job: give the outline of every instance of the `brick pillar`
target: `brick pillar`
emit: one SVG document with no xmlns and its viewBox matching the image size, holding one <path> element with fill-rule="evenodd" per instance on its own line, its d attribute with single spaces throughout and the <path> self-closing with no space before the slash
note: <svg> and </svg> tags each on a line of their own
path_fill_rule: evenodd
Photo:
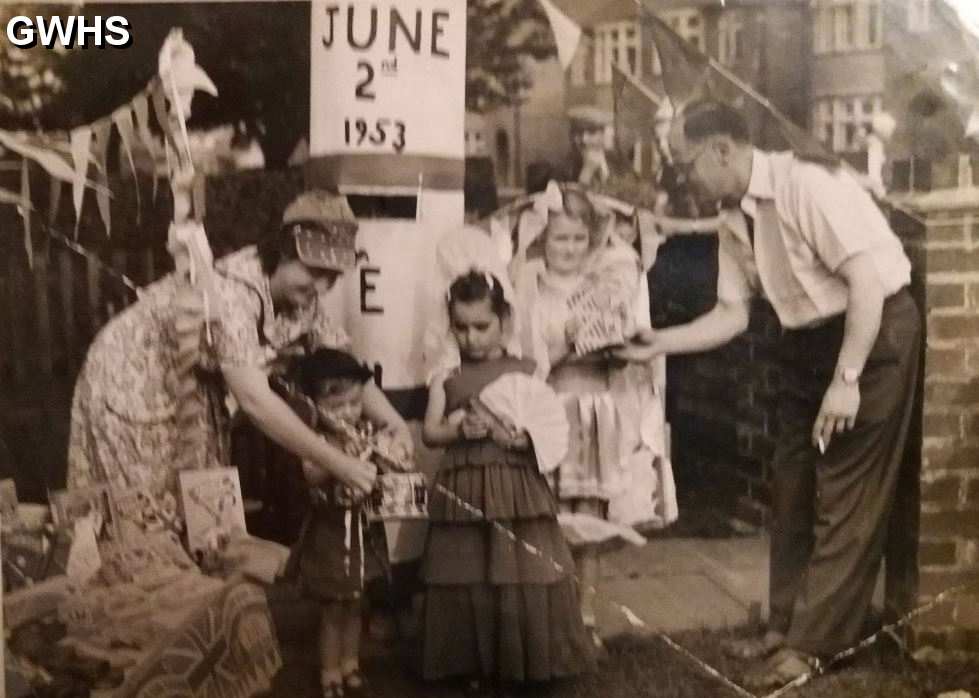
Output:
<svg viewBox="0 0 979 698">
<path fill-rule="evenodd" d="M 937 594 L 958 584 L 979 584 L 979 189 L 936 191 L 902 201 L 915 214 L 895 214 L 894 229 L 904 238 L 915 266 L 915 294 L 926 314 L 926 330 L 921 427 L 920 522 L 918 541 L 919 602 L 929 601 Z M 979 652 L 979 588 L 921 617 L 915 626 L 917 644 Z"/>
</svg>

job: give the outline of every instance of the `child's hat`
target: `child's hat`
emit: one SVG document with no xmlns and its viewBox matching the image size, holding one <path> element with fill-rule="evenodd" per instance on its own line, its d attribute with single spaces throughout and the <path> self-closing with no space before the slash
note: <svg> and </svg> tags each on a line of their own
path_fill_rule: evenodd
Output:
<svg viewBox="0 0 979 698">
<path fill-rule="evenodd" d="M 300 194 L 284 211 L 282 225 L 294 235 L 298 259 L 307 266 L 342 272 L 355 267 L 355 238 L 358 224 L 345 196 L 341 194 L 324 190 L 312 190 Z"/>
<path fill-rule="evenodd" d="M 375 376 L 373 371 L 350 354 L 340 350 L 328 348 L 319 348 L 312 353 L 301 358 L 298 367 L 298 379 L 306 392 L 314 392 L 319 382 L 326 380 L 338 380 L 345 379 L 365 383 Z"/>
</svg>

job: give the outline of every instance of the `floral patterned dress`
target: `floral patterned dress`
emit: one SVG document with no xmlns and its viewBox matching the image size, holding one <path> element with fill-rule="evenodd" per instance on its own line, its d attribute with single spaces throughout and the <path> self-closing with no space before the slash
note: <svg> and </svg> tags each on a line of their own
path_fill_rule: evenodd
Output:
<svg viewBox="0 0 979 698">
<path fill-rule="evenodd" d="M 94 339 L 76 384 L 72 403 L 68 458 L 68 488 L 77 488 L 103 483 L 122 488 L 139 487 L 155 492 L 176 491 L 176 467 L 184 425 L 178 424 L 178 358 L 176 332 L 177 300 L 182 281 L 171 274 L 146 288 L 138 301 L 111 320 Z M 229 413 L 221 369 L 238 367 L 268 368 L 275 359 L 301 348 L 318 345 L 347 346 L 348 337 L 325 316 L 319 301 L 292 314 L 274 314 L 268 276 L 263 273 L 255 247 L 246 247 L 218 261 L 210 302 L 216 320 L 211 323 L 211 341 L 202 343 L 197 367 L 197 389 L 191 397 L 199 406 L 196 428 L 202 429 L 204 446 L 199 462 L 204 468 L 229 465 Z"/>
</svg>

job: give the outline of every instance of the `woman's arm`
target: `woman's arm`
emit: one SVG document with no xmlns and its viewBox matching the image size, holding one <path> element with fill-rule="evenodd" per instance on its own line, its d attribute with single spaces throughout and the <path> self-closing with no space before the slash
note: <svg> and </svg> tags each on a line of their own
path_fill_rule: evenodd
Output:
<svg viewBox="0 0 979 698">
<path fill-rule="evenodd" d="M 376 424 L 393 433 L 395 445 L 404 451 L 406 457 L 410 457 L 414 450 L 414 445 L 409 427 L 384 394 L 375 383 L 371 382 L 364 386 L 363 397 L 364 412 L 366 417 Z"/>
<path fill-rule="evenodd" d="M 359 460 L 345 454 L 306 426 L 269 386 L 266 374 L 260 369 L 251 367 L 222 368 L 226 383 L 237 401 L 247 415 L 266 435 L 301 459 L 306 460 L 361 493 L 369 493 L 376 477 L 376 468 L 373 464 Z"/>
</svg>

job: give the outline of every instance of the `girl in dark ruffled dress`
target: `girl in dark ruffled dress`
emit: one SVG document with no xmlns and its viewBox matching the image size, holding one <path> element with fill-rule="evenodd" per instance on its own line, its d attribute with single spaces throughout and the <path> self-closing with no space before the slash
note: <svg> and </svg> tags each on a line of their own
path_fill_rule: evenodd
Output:
<svg viewBox="0 0 979 698">
<path fill-rule="evenodd" d="M 504 350 L 511 312 L 499 280 L 487 273 L 472 271 L 454 280 L 447 295 L 450 327 L 461 354 L 461 366 L 449 375 L 443 373 L 432 379 L 423 433 L 426 444 L 447 447 L 429 506 L 430 526 L 421 572 L 425 590 L 422 659 L 422 673 L 427 680 L 464 676 L 482 684 L 549 680 L 583 672 L 591 666 L 594 652 L 582 623 L 573 561 L 556 518 L 557 505 L 539 468 L 528 434 L 491 421 L 471 406 L 484 387 L 509 372 L 533 375 L 534 362 L 509 357 Z M 525 541 L 542 553 L 535 556 L 522 545 Z M 520 543 L 515 543 L 500 526 L 512 532 Z"/>
</svg>

